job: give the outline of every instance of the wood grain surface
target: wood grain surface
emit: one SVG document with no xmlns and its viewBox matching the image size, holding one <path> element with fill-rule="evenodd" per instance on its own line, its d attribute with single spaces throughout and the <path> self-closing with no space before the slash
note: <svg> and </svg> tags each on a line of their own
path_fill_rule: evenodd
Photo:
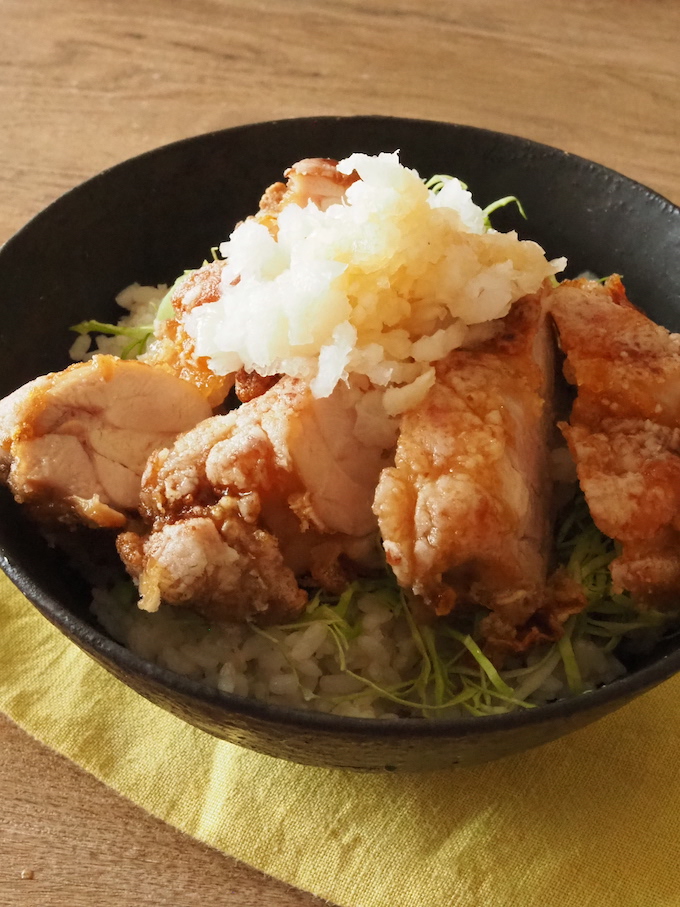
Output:
<svg viewBox="0 0 680 907">
<path fill-rule="evenodd" d="M 247 122 L 300 115 L 378 113 L 454 121 L 524 135 L 600 161 L 680 202 L 678 103 L 680 99 L 680 4 L 675 0 L 584 0 L 532 2 L 525 0 L 426 0 L 316 0 L 0 0 L 0 243 L 62 192 L 102 169 L 137 153 L 185 136 Z M 291 889 L 189 839 L 147 815 L 0 717 L 0 904 L 25 907 L 125 907 L 138 904 L 309 907 L 321 901 Z"/>
</svg>

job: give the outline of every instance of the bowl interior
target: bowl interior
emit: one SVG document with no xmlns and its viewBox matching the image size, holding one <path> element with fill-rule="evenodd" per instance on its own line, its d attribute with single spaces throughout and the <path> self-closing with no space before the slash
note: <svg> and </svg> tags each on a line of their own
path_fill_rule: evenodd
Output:
<svg viewBox="0 0 680 907">
<path fill-rule="evenodd" d="M 298 159 L 316 156 L 342 158 L 357 150 L 372 153 L 399 150 L 402 162 L 417 169 L 424 178 L 440 172 L 461 177 L 482 207 L 507 194 L 519 197 L 526 213 L 526 222 L 512 205 L 492 217 L 496 229 L 516 229 L 522 237 L 539 241 L 550 257 L 567 256 L 569 277 L 586 270 L 602 275 L 621 272 L 632 301 L 672 330 L 680 330 L 680 211 L 650 190 L 592 162 L 516 137 L 452 124 L 378 117 L 325 117 L 250 125 L 183 140 L 118 165 L 69 192 L 36 217 L 0 249 L 0 292 L 7 313 L 0 335 L 0 397 L 37 375 L 68 366 L 68 349 L 74 337 L 67 328 L 84 318 L 118 319 L 114 296 L 129 283 L 171 283 L 184 269 L 198 267 L 243 217 L 255 211 L 262 191 Z M 105 652 L 124 672 L 141 671 L 140 665 L 105 638 L 89 614 L 89 586 L 40 536 L 5 493 L 0 495 L 0 554 L 3 568 L 48 617 L 85 648 Z M 680 650 L 672 643 L 651 657 L 654 664 L 615 684 L 601 699 L 628 695 L 680 670 Z M 288 710 L 267 708 L 207 693 L 206 698 L 290 727 L 329 723 L 325 716 L 299 716 Z M 199 695 L 191 685 L 145 667 L 163 685 Z M 439 734 L 458 726 L 455 722 L 442 721 Z M 509 725 L 526 719 L 500 715 Z M 327 726 L 354 726 L 347 718 Z M 551 705 L 533 712 L 544 712 L 558 714 Z M 392 733 L 384 721 L 380 733 Z"/>
</svg>

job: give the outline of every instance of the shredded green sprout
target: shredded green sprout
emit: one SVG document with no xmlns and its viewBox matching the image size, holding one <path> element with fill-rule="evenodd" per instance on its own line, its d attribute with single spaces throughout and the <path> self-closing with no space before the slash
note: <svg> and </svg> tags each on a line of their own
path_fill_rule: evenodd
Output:
<svg viewBox="0 0 680 907">
<path fill-rule="evenodd" d="M 81 335 L 92 333 L 125 336 L 131 338 L 131 343 L 121 351 L 120 358 L 124 359 L 135 358 L 144 351 L 149 338 L 153 333 L 153 325 L 135 326 L 123 326 L 106 323 L 95 320 L 87 320 L 73 326 L 69 329 Z"/>
<path fill-rule="evenodd" d="M 90 333 L 109 336 L 122 336 L 129 337 L 131 342 L 120 352 L 120 359 L 133 359 L 143 354 L 151 337 L 154 336 L 155 323 L 170 319 L 174 314 L 172 303 L 173 293 L 193 271 L 187 270 L 179 277 L 167 291 L 159 303 L 154 316 L 154 323 L 135 326 L 107 323 L 92 319 L 83 321 L 69 328 L 81 336 Z M 213 258 L 217 258 L 217 248 L 211 250 Z"/>
<path fill-rule="evenodd" d="M 425 182 L 425 188 L 432 190 L 436 195 L 443 188 L 446 183 L 455 178 L 451 176 L 443 174 L 436 174 Z M 460 185 L 464 189 L 468 189 L 467 184 L 459 180 Z"/>
<path fill-rule="evenodd" d="M 483 213 L 487 229 L 491 228 L 490 215 L 500 209 L 514 203 L 516 205 L 521 216 L 526 220 L 527 216 L 521 203 L 516 196 L 507 196 L 493 202 L 483 209 Z"/>
<path fill-rule="evenodd" d="M 484 223 L 487 230 L 491 230 L 491 225 L 490 216 L 496 211 L 511 204 L 516 204 L 520 214 L 526 220 L 527 218 L 525 211 L 519 199 L 515 196 L 507 196 L 490 203 L 482 212 L 484 219 Z M 444 174 L 436 174 L 425 182 L 425 187 L 436 194 L 440 192 L 447 182 L 451 181 L 454 177 Z M 459 181 L 463 189 L 467 189 L 467 185 L 461 181 Z"/>
<path fill-rule="evenodd" d="M 356 581 L 336 598 L 318 591 L 299 620 L 267 630 L 255 629 L 283 651 L 294 674 L 297 669 L 277 631 L 290 632 L 315 622 L 324 622 L 334 646 L 340 671 L 360 684 L 359 692 L 338 696 L 323 696 L 336 703 L 379 698 L 395 705 L 397 713 L 430 716 L 445 713 L 487 715 L 536 706 L 531 699 L 552 676 L 558 677 L 565 691 L 575 695 L 589 688 L 577 649 L 584 639 L 605 654 L 614 651 L 623 638 L 634 632 L 666 627 L 673 618 L 655 611 L 637 611 L 629 595 L 612 593 L 609 565 L 617 553 L 615 544 L 596 529 L 583 499 L 578 497 L 560 522 L 557 533 L 557 555 L 569 575 L 583 586 L 588 604 L 584 611 L 567 619 L 561 639 L 535 652 L 531 664 L 496 667 L 482 649 L 482 640 L 477 628 L 482 611 L 470 624 L 469 633 L 461 629 L 460 619 L 445 617 L 423 625 L 414 616 L 415 600 L 399 587 L 390 572 L 380 579 Z M 369 594 L 378 598 L 391 609 L 394 619 L 404 621 L 419 657 L 411 678 L 392 685 L 379 683 L 357 670 L 350 669 L 352 642 L 361 634 L 363 613 L 359 605 L 362 596 Z M 317 699 L 320 695 L 306 688 L 300 676 L 297 680 L 305 700 Z"/>
</svg>

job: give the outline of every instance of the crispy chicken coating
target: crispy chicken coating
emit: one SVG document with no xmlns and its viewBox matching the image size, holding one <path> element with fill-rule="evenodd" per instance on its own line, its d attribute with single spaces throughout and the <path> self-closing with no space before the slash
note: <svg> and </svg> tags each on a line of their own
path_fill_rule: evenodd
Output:
<svg viewBox="0 0 680 907">
<path fill-rule="evenodd" d="M 551 312 L 558 329 L 560 343 L 566 356 L 565 374 L 579 389 L 569 422 L 561 426 L 577 466 L 578 476 L 593 519 L 602 532 L 622 543 L 622 553 L 610 566 L 616 591 L 628 590 L 638 603 L 658 606 L 677 606 L 680 584 L 680 337 L 653 323 L 628 300 L 619 277 L 613 275 L 604 285 L 584 279 L 564 282 L 551 297 Z"/>
<path fill-rule="evenodd" d="M 387 557 L 401 585 L 415 591 L 436 614 L 445 615 L 458 605 L 475 602 L 495 612 L 487 624 L 488 634 L 507 643 L 506 649 L 522 647 L 529 631 L 526 623 L 538 612 L 549 613 L 554 596 L 546 584 L 551 530 L 548 453 L 553 385 L 553 364 L 549 329 L 543 312 L 544 293 L 518 301 L 498 326 L 498 333 L 475 349 L 455 350 L 437 366 L 437 380 L 422 404 L 404 415 L 394 465 L 381 474 L 374 505 L 382 533 Z"/>
<path fill-rule="evenodd" d="M 304 383 L 285 376 L 268 391 L 225 416 L 214 416 L 180 438 L 174 446 L 151 457 L 144 475 L 141 502 L 151 532 L 138 535 L 128 533 L 119 541 L 119 550 L 130 572 L 139 579 L 143 607 L 155 611 L 161 600 L 190 606 L 214 617 L 276 621 L 293 617 L 303 608 L 308 596 L 298 585 L 298 577 L 311 576 L 320 585 L 337 590 L 350 579 L 342 562 L 365 563 L 373 552 L 377 525 L 370 506 L 380 470 L 387 460 L 381 445 L 364 443 L 356 434 L 356 394 L 342 386 L 329 398 L 317 400 Z M 183 540 L 196 552 L 195 562 L 206 565 L 200 570 L 180 569 L 176 551 Z"/>
</svg>

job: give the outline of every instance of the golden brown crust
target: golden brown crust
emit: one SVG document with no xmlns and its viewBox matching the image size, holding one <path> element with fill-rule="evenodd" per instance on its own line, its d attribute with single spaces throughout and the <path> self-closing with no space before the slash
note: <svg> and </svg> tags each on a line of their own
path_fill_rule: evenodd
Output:
<svg viewBox="0 0 680 907">
<path fill-rule="evenodd" d="M 308 582 L 310 576 L 326 590 L 337 592 L 351 578 L 344 565 L 344 556 L 363 556 L 355 544 L 376 527 L 370 508 L 374 486 L 355 475 L 336 475 L 343 492 L 339 501 L 332 497 L 337 488 L 326 485 L 328 469 L 340 469 L 329 447 L 342 432 L 346 401 L 342 389 L 330 400 L 316 401 L 305 383 L 285 376 L 266 392 L 228 414 L 207 419 L 178 439 L 170 449 L 158 451 L 150 457 L 142 481 L 141 511 L 148 524 L 147 532 L 120 541 L 119 551 L 131 574 L 138 579 L 143 596 L 142 607 L 153 610 L 163 601 L 185 605 L 214 618 L 276 622 L 294 617 L 308 600 L 297 579 Z M 344 507 L 346 529 L 328 524 L 329 518 L 339 520 Z"/>
<path fill-rule="evenodd" d="M 558 568 L 549 579 L 544 591 L 542 603 L 523 625 L 517 625 L 498 612 L 493 612 L 483 619 L 480 626 L 481 633 L 485 639 L 484 650 L 496 665 L 501 666 L 508 655 L 526 653 L 536 646 L 557 641 L 564 635 L 564 625 L 569 616 L 579 613 L 588 605 L 583 587 L 569 576 L 563 568 Z"/>
<path fill-rule="evenodd" d="M 577 384 L 578 392 L 569 423 L 560 425 L 577 466 L 579 480 L 592 516 L 600 531 L 622 543 L 622 554 L 610 565 L 616 591 L 629 590 L 640 604 L 676 605 L 680 590 L 680 424 L 680 338 L 650 320 L 629 302 L 619 276 L 610 277 L 604 284 L 583 280 L 564 282 L 552 295 L 551 310 L 566 357 L 566 374 Z"/>
<path fill-rule="evenodd" d="M 541 294 L 517 302 L 492 339 L 471 350 L 455 350 L 437 366 L 437 380 L 422 403 L 403 416 L 394 467 L 382 472 L 374 504 L 383 537 L 386 556 L 400 584 L 422 597 L 438 616 L 447 613 L 460 604 L 475 602 L 500 613 L 504 622 L 520 627 L 542 605 L 547 569 L 548 514 L 546 397 L 551 395 L 552 364 L 543 313 L 543 298 Z"/>
<path fill-rule="evenodd" d="M 235 391 L 237 396 L 242 403 L 246 403 L 263 394 L 277 382 L 281 376 L 280 375 L 266 376 L 262 376 L 255 372 L 248 372 L 244 369 L 240 369 L 235 376 Z"/>
</svg>

